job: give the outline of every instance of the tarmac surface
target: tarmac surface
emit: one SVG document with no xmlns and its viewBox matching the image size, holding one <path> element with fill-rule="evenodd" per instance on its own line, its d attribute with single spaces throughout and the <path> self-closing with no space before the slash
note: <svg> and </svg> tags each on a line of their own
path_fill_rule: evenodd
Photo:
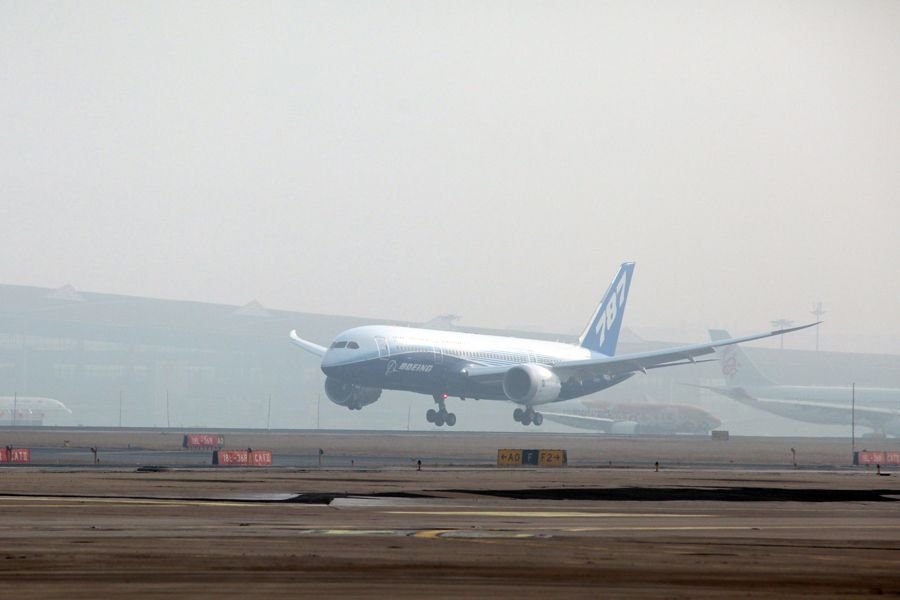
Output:
<svg viewBox="0 0 900 600">
<path fill-rule="evenodd" d="M 320 596 L 613 597 L 693 598 L 736 596 L 765 598 L 900 595 L 900 480 L 895 474 L 847 468 L 845 442 L 832 440 L 603 439 L 479 434 L 320 434 L 304 436 L 249 434 L 227 435 L 228 447 L 251 445 L 308 461 L 323 445 L 334 464 L 319 467 L 217 468 L 208 467 L 209 454 L 177 450 L 175 433 L 101 432 L 41 432 L 0 432 L 3 436 L 61 463 L 0 468 L 0 597 L 277 597 Z M 491 467 L 501 447 L 567 448 L 574 465 L 566 468 Z M 197 466 L 166 465 L 161 459 L 170 456 L 192 457 Z M 154 459 L 155 468 L 139 470 L 133 463 L 143 452 Z M 102 464 L 93 466 L 87 444 L 100 444 Z M 894 440 L 881 440 L 869 448 L 894 450 Z M 819 459 L 792 467 L 792 446 L 800 458 Z M 414 456 L 426 456 L 422 472 L 415 469 Z M 370 461 L 372 467 L 347 466 L 348 461 Z M 652 464 L 661 456 L 660 472 Z"/>
</svg>

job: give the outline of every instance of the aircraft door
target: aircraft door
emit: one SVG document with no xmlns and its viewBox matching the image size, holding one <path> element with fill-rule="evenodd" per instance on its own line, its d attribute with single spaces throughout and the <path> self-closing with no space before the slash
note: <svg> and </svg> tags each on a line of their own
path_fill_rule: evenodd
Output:
<svg viewBox="0 0 900 600">
<path fill-rule="evenodd" d="M 390 354 L 389 346 L 387 340 L 381 336 L 377 336 L 374 338 L 377 346 L 380 359 L 387 359 Z"/>
</svg>

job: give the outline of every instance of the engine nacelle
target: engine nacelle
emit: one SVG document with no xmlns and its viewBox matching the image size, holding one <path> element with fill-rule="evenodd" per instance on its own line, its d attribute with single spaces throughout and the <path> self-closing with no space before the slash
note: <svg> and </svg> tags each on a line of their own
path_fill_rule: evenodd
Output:
<svg viewBox="0 0 900 600">
<path fill-rule="evenodd" d="M 526 364 L 513 367 L 505 374 L 503 381 L 503 391 L 509 399 L 520 404 L 535 405 L 553 402 L 559 398 L 562 385 L 558 376 L 547 368 L 539 365 Z"/>
<path fill-rule="evenodd" d="M 340 406 L 346 407 L 351 410 L 359 410 L 363 407 L 377 401 L 383 391 L 378 388 L 371 388 L 345 382 L 331 377 L 327 377 L 325 383 L 325 392 L 329 399 L 334 403 Z"/>
</svg>

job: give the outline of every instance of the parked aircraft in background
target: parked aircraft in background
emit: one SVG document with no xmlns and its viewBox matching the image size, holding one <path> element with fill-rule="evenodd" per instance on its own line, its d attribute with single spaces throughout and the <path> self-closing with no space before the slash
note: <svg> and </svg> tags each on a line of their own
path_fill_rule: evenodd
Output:
<svg viewBox="0 0 900 600">
<path fill-rule="evenodd" d="M 330 400 L 352 410 L 374 403 L 385 389 L 408 391 L 431 395 L 439 409 L 426 412 L 426 420 L 438 426 L 456 424 L 456 415 L 445 408 L 448 397 L 509 401 L 515 404 L 514 420 L 525 425 L 540 425 L 544 418 L 534 407 L 591 394 L 625 381 L 636 373 L 651 369 L 696 362 L 695 357 L 711 354 L 715 347 L 774 336 L 802 329 L 813 324 L 732 339 L 616 356 L 615 352 L 635 263 L 623 263 L 576 345 L 527 339 L 391 326 L 363 326 L 344 331 L 327 348 L 303 339 L 293 330 L 290 337 L 299 347 L 322 358 L 321 367 L 326 376 L 325 391 Z"/>
<path fill-rule="evenodd" d="M 900 389 L 861 387 L 855 386 L 855 409 L 853 408 L 851 386 L 782 385 L 773 382 L 764 375 L 739 346 L 729 345 L 717 349 L 726 386 L 699 386 L 713 391 L 755 408 L 793 419 L 811 423 L 849 425 L 854 418 L 856 424 L 870 427 L 879 433 L 900 437 Z M 710 338 L 715 341 L 729 338 L 728 332 L 723 330 L 710 330 Z"/>
<path fill-rule="evenodd" d="M 27 396 L 0 396 L 0 425 L 7 426 L 39 426 L 43 424 L 45 414 L 62 413 L 71 414 L 72 411 L 61 402 L 51 398 Z"/>
<path fill-rule="evenodd" d="M 583 408 L 552 412 L 544 411 L 543 415 L 548 420 L 576 428 L 616 434 L 706 434 L 720 425 L 721 421 L 709 412 L 695 406 L 651 402 L 614 402 L 597 399 L 582 400 Z"/>
</svg>

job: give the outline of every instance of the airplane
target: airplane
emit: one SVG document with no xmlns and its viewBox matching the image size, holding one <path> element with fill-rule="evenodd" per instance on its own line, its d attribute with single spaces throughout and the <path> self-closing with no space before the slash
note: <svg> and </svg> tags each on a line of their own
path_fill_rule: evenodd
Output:
<svg viewBox="0 0 900 600">
<path fill-rule="evenodd" d="M 726 386 L 697 386 L 720 394 L 752 407 L 795 420 L 819 424 L 850 424 L 853 418 L 857 424 L 873 428 L 877 434 L 900 437 L 900 389 L 863 387 L 855 387 L 855 409 L 852 405 L 851 386 L 782 385 L 774 382 L 764 375 L 743 350 L 737 344 L 716 348 Z M 728 332 L 723 330 L 709 330 L 711 340 L 716 341 L 730 338 Z"/>
<path fill-rule="evenodd" d="M 28 396 L 0 396 L 0 425 L 17 425 L 26 426 L 43 424 L 44 415 L 48 413 L 59 413 L 72 414 L 72 411 L 61 402 L 52 398 Z"/>
<path fill-rule="evenodd" d="M 657 368 L 695 363 L 695 357 L 713 353 L 715 347 L 770 337 L 804 329 L 816 323 L 731 339 L 616 356 L 615 351 L 634 270 L 635 262 L 625 262 L 620 268 L 576 344 L 438 330 L 376 325 L 357 327 L 341 332 L 327 348 L 301 338 L 294 329 L 289 336 L 300 348 L 321 358 L 321 369 L 326 376 L 325 393 L 331 401 L 350 410 L 358 410 L 377 401 L 385 388 L 431 395 L 438 408 L 426 411 L 426 420 L 439 427 L 456 425 L 456 415 L 445 408 L 447 398 L 506 401 L 515 404 L 513 419 L 525 426 L 542 424 L 543 416 L 535 407 L 591 394 L 623 382 L 637 373 Z"/>
<path fill-rule="evenodd" d="M 719 419 L 702 408 L 679 404 L 667 404 L 650 400 L 645 402 L 635 401 L 628 402 L 610 401 L 595 399 L 586 399 L 581 401 L 584 407 L 542 413 L 547 420 L 580 429 L 604 432 L 610 434 L 650 434 L 657 435 L 680 434 L 705 434 L 722 424 Z"/>
</svg>

